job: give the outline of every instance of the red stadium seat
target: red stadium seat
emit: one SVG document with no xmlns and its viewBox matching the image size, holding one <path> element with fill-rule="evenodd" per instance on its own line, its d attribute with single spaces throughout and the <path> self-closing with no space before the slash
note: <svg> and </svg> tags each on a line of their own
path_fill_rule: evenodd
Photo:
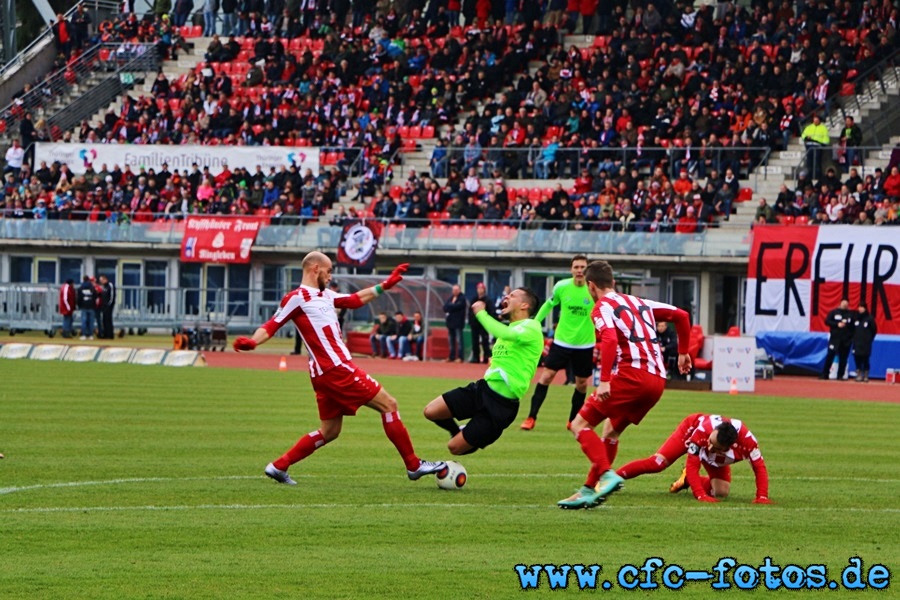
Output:
<svg viewBox="0 0 900 600">
<path fill-rule="evenodd" d="M 200 25 L 195 25 L 191 27 L 191 37 L 201 37 L 203 33 L 203 27 Z"/>
<path fill-rule="evenodd" d="M 752 200 L 753 192 L 752 188 L 746 187 L 740 189 L 737 199 L 738 202 L 743 202 Z"/>
<path fill-rule="evenodd" d="M 809 223 L 809 217 L 805 215 L 800 215 L 795 218 L 795 224 L 800 225 L 808 225 Z"/>
<path fill-rule="evenodd" d="M 405 140 L 411 135 L 409 134 L 410 130 L 409 126 L 401 126 L 397 129 L 397 133 L 399 133 L 400 137 Z"/>
<path fill-rule="evenodd" d="M 703 346 L 705 337 L 703 329 L 701 325 L 692 325 L 689 346 L 689 353 L 694 368 L 698 370 L 710 370 L 712 367 L 712 361 L 705 359 L 699 357 L 699 353 Z"/>
<path fill-rule="evenodd" d="M 419 126 L 413 126 L 409 128 L 409 137 L 414 139 L 418 139 L 422 137 L 422 128 Z"/>
<path fill-rule="evenodd" d="M 435 134 L 435 130 L 434 126 L 428 125 L 422 128 L 422 137 L 428 139 L 434 138 Z"/>
</svg>

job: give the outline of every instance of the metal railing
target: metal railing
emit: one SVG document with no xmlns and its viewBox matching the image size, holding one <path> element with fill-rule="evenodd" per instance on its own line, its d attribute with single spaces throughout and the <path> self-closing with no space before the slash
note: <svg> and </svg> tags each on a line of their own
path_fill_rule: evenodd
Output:
<svg viewBox="0 0 900 600">
<path fill-rule="evenodd" d="M 672 145 L 668 147 L 639 148 L 632 146 L 613 148 L 595 148 L 587 150 L 560 147 L 552 160 L 547 160 L 539 148 L 483 148 L 474 161 L 466 158 L 466 147 L 447 146 L 445 156 L 436 161 L 430 156 L 429 163 L 432 175 L 443 179 L 452 170 L 457 170 L 464 179 L 470 167 L 475 167 L 478 177 L 489 178 L 496 168 L 507 179 L 542 179 L 577 178 L 586 167 L 596 175 L 600 169 L 616 175 L 620 167 L 636 168 L 645 173 L 651 173 L 656 166 L 664 166 L 666 175 L 674 181 L 681 169 L 688 170 L 692 176 L 704 179 L 713 168 L 723 174 L 726 168 L 730 168 L 741 178 L 757 177 L 768 178 L 767 166 L 773 150 L 766 146 L 720 147 L 704 148 L 696 145 L 689 149 Z"/>
<path fill-rule="evenodd" d="M 840 96 L 841 90 L 830 96 L 831 106 L 835 106 L 840 112 L 842 118 L 847 117 L 849 112 L 859 116 L 864 104 L 875 101 L 878 93 L 887 95 L 889 84 L 900 84 L 900 50 L 896 50 L 887 57 L 851 80 L 855 87 L 855 93 L 847 96 Z M 870 143 L 881 145 L 877 120 L 860 123 L 865 139 Z"/>
<path fill-rule="evenodd" d="M 4 119 L 7 131 L 14 131 L 27 112 L 37 121 L 36 111 L 45 110 L 43 116 L 49 129 L 53 116 L 59 120 L 58 113 L 65 111 L 72 111 L 71 104 L 64 101 L 65 94 L 74 83 L 83 83 L 92 75 L 105 68 L 111 69 L 107 79 L 121 79 L 120 74 L 126 72 L 148 72 L 155 69 L 159 63 L 154 45 L 127 44 L 97 44 L 87 49 L 76 59 L 9 104 L 0 111 L 0 119 Z M 123 59 L 121 64 L 117 58 Z"/>
<path fill-rule="evenodd" d="M 200 322 L 220 324 L 231 330 L 245 331 L 265 322 L 277 311 L 282 297 L 290 289 L 280 288 L 134 286 L 118 285 L 113 315 L 115 328 L 180 330 L 184 325 L 193 326 Z M 377 313 L 401 311 L 410 316 L 417 311 L 425 317 L 426 331 L 430 322 L 444 322 L 443 302 L 452 287 L 444 282 L 417 277 L 408 277 L 391 292 L 358 309 L 350 310 L 345 318 L 344 330 L 348 333 L 355 330 L 370 330 Z M 52 331 L 62 326 L 62 317 L 58 311 L 58 295 L 60 286 L 52 283 L 14 283 L 0 285 L 0 329 Z M 338 277 L 341 293 L 352 293 L 377 284 L 382 277 L 343 274 Z M 78 330 L 81 309 L 76 309 L 74 326 Z M 291 334 L 294 329 L 285 327 L 278 333 L 283 336 Z"/>
<path fill-rule="evenodd" d="M 839 110 L 842 118 L 852 113 L 859 117 L 864 104 L 876 100 L 876 92 L 887 95 L 889 84 L 900 84 L 900 48 L 873 66 L 859 74 L 849 82 L 855 85 L 855 94 L 842 97 L 840 89 L 829 95 L 826 106 L 834 110 Z M 883 125 L 884 118 L 857 122 L 863 132 L 863 140 L 873 140 L 876 145 L 880 144 L 879 130 Z M 807 155 L 812 149 L 807 149 L 794 170 L 795 174 L 807 165 Z M 813 115 L 811 114 L 800 121 L 799 128 L 801 132 L 812 121 Z M 821 148 L 820 151 L 827 151 L 827 148 Z"/>
<path fill-rule="evenodd" d="M 22 66 L 28 61 L 35 50 L 49 43 L 53 43 L 53 32 L 50 27 L 46 27 L 24 48 L 14 57 L 0 67 L 0 80 L 4 79 L 8 73 Z M 79 5 L 85 2 L 82 0 L 73 5 L 64 15 L 68 19 L 75 13 Z"/>
<path fill-rule="evenodd" d="M 864 179 L 867 175 L 874 174 L 875 167 L 880 167 L 886 170 L 895 149 L 883 146 L 869 146 L 843 147 L 838 143 L 825 146 L 808 147 L 800 152 L 800 163 L 786 176 L 796 181 L 802 171 L 806 172 L 808 177 L 814 182 L 818 181 L 828 168 L 834 168 L 838 175 L 846 174 L 851 167 L 857 169 L 858 175 Z M 814 165 L 814 161 L 818 161 L 818 165 Z"/>
</svg>

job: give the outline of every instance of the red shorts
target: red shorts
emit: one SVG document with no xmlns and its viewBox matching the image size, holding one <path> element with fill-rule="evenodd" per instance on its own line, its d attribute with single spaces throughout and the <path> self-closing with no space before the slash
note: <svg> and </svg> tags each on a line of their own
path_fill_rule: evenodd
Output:
<svg viewBox="0 0 900 600">
<path fill-rule="evenodd" d="M 730 465 L 716 466 L 711 465 L 705 462 L 700 462 L 711 479 L 717 479 L 731 483 L 731 472 Z"/>
<path fill-rule="evenodd" d="M 369 403 L 382 389 L 381 385 L 353 363 L 344 363 L 311 380 L 316 396 L 320 419 L 325 420 L 333 419 L 343 415 L 352 416 L 356 414 L 358 408 Z"/>
<path fill-rule="evenodd" d="M 585 403 L 579 413 L 592 427 L 596 426 L 607 417 L 615 430 L 620 433 L 630 424 L 639 424 L 646 414 L 654 407 L 661 397 L 665 387 L 666 379 L 642 370 L 626 367 L 620 369 L 610 382 L 610 397 L 601 401 L 592 395 Z"/>
</svg>

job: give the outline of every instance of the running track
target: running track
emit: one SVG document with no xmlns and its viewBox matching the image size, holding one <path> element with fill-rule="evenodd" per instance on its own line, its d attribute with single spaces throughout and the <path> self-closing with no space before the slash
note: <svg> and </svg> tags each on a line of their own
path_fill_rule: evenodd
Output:
<svg viewBox="0 0 900 600">
<path fill-rule="evenodd" d="M 825 381 L 810 377 L 777 375 L 773 380 L 756 380 L 756 389 L 758 394 L 794 397 L 900 403 L 900 384 L 891 385 L 879 380 L 864 384 L 851 381 Z M 442 377 L 475 380 L 484 373 L 484 365 L 464 363 L 460 364 L 441 362 L 407 362 L 394 360 L 357 357 L 354 362 L 369 374 L 376 375 L 404 375 L 418 377 Z M 214 368 L 235 368 L 279 370 L 280 354 L 226 352 L 203 352 L 208 365 Z M 285 356 L 289 371 L 307 372 L 307 359 L 303 356 Z"/>
</svg>

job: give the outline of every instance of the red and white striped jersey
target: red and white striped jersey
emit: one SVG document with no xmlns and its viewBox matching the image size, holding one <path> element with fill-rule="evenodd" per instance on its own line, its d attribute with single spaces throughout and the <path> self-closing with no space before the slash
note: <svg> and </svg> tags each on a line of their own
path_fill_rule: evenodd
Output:
<svg viewBox="0 0 900 600">
<path fill-rule="evenodd" d="M 732 464 L 743 460 L 758 461 L 763 459 L 756 439 L 747 427 L 740 420 L 726 418 L 719 415 L 711 415 L 697 414 L 695 423 L 686 434 L 685 445 L 689 454 L 698 456 L 702 462 L 719 467 Z M 723 422 L 730 422 L 738 432 L 737 440 L 726 453 L 713 452 L 708 449 L 709 437 L 715 428 Z"/>
<path fill-rule="evenodd" d="M 336 367 L 351 361 L 352 357 L 343 340 L 335 307 L 340 306 L 345 298 L 350 298 L 350 295 L 336 293 L 328 289 L 321 291 L 316 288 L 303 285 L 285 295 L 279 308 L 273 316 L 263 327 L 271 336 L 286 323 L 293 322 L 303 341 L 309 355 L 309 368 L 311 377 L 316 377 Z"/>
<path fill-rule="evenodd" d="M 592 317 L 598 342 L 603 343 L 604 332 L 611 331 L 615 333 L 617 346 L 615 364 L 616 369 L 626 366 L 645 371 L 666 379 L 666 370 L 656 329 L 656 321 L 672 321 L 681 310 L 670 305 L 625 294 L 611 293 L 599 299 L 592 312 Z M 614 366 L 601 364 L 602 372 Z"/>
</svg>

